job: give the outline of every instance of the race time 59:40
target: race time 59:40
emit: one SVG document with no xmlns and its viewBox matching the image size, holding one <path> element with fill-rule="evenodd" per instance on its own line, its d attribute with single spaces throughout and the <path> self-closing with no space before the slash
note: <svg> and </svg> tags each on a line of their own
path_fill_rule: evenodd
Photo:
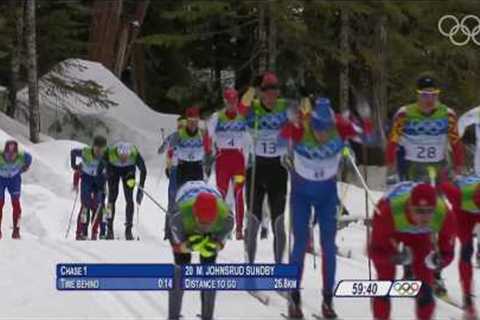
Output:
<svg viewBox="0 0 480 320">
<path fill-rule="evenodd" d="M 374 297 L 387 296 L 389 292 L 392 282 L 390 281 L 381 281 L 359 280 L 343 280 L 339 282 L 335 291 L 335 296 L 340 297 Z"/>
</svg>

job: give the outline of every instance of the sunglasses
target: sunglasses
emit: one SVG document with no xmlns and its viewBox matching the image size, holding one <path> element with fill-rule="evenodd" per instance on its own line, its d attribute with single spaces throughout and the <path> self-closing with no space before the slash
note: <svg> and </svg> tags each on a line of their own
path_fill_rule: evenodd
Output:
<svg viewBox="0 0 480 320">
<path fill-rule="evenodd" d="M 277 86 L 263 86 L 265 87 L 261 87 L 260 90 L 263 92 L 271 90 L 279 90 L 279 87 Z"/>
<path fill-rule="evenodd" d="M 422 215 L 433 214 L 435 210 L 435 208 L 433 207 L 429 207 L 421 206 L 423 207 L 418 206 L 420 207 L 412 207 L 412 211 L 416 214 Z"/>
<path fill-rule="evenodd" d="M 429 99 L 435 98 L 439 95 L 440 91 L 439 89 L 434 89 L 436 90 L 417 90 L 417 94 L 422 98 Z"/>
</svg>

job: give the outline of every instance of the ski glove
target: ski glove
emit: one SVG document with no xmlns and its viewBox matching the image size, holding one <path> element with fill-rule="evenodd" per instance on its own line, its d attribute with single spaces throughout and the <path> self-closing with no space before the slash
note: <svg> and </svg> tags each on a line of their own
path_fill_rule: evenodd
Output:
<svg viewBox="0 0 480 320">
<path fill-rule="evenodd" d="M 395 173 L 395 174 L 388 175 L 386 178 L 386 183 L 387 187 L 393 186 L 394 185 L 398 183 L 399 183 L 400 180 L 398 174 Z"/>
<path fill-rule="evenodd" d="M 293 170 L 294 167 L 293 156 L 288 154 L 286 154 L 281 157 L 281 163 L 283 167 L 289 171 Z"/>
<path fill-rule="evenodd" d="M 219 244 L 212 240 L 207 236 L 196 235 L 192 235 L 194 236 L 189 237 L 189 242 L 192 249 L 192 251 L 198 252 L 202 257 L 207 258 L 211 257 L 216 254 L 216 251 L 220 248 Z"/>
<path fill-rule="evenodd" d="M 170 168 L 165 168 L 165 174 L 168 179 L 170 179 L 170 171 L 171 173 Z"/>
<path fill-rule="evenodd" d="M 425 258 L 425 266 L 431 270 L 440 270 L 443 264 L 443 260 L 439 252 L 431 251 Z"/>
<path fill-rule="evenodd" d="M 136 201 L 138 205 L 140 205 L 143 199 L 144 193 L 142 189 L 138 189 L 137 192 L 136 197 Z"/>
<path fill-rule="evenodd" d="M 205 173 L 208 179 L 209 176 L 210 178 L 211 171 L 215 160 L 215 156 L 211 155 L 206 155 L 204 159 L 204 163 Z"/>
<path fill-rule="evenodd" d="M 400 251 L 395 254 L 391 257 L 391 261 L 396 265 L 409 265 L 413 262 L 413 257 L 411 249 L 409 247 L 405 247 Z"/>
</svg>

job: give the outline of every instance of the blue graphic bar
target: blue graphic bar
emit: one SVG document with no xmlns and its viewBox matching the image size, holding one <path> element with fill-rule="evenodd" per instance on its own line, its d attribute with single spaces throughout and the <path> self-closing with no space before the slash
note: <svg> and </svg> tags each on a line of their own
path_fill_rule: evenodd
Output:
<svg viewBox="0 0 480 320">
<path fill-rule="evenodd" d="M 276 277 L 299 278 L 299 269 L 297 265 L 289 264 L 191 264 L 183 266 L 182 271 L 183 277 L 245 277 L 249 278 L 266 277 Z"/>
<path fill-rule="evenodd" d="M 141 278 L 150 278 L 173 277 L 174 273 L 174 265 L 170 264 L 57 264 L 56 269 L 57 278 L 63 277 L 64 278 L 68 277 L 77 278 L 81 277 L 88 278 L 107 278 L 105 277 L 119 278 L 123 277 L 132 278 L 138 277 Z"/>
<path fill-rule="evenodd" d="M 153 278 L 143 278 L 135 277 L 131 278 L 117 277 L 101 277 L 97 278 L 83 277 L 59 277 L 56 282 L 57 290 L 66 291 L 85 291 L 116 290 L 134 290 L 138 291 L 143 290 L 169 290 L 173 288 L 173 280 L 171 277 Z"/>
<path fill-rule="evenodd" d="M 300 281 L 296 278 L 280 277 L 254 277 L 256 278 L 248 277 L 183 277 L 181 285 L 184 290 L 253 290 L 276 291 L 298 289 Z"/>
</svg>

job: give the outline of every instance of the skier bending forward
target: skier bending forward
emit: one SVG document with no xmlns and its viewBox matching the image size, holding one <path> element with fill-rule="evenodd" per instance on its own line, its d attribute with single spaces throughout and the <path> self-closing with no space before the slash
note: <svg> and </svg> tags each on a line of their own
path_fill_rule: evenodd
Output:
<svg viewBox="0 0 480 320">
<path fill-rule="evenodd" d="M 442 190 L 450 202 L 455 213 L 457 224 L 457 232 L 461 245 L 458 269 L 463 291 L 464 320 L 470 320 L 477 319 L 477 314 L 472 293 L 473 268 L 471 260 L 473 253 L 473 231 L 475 226 L 480 220 L 480 178 L 476 176 L 458 176 L 453 183 L 449 182 L 442 184 Z"/>
<path fill-rule="evenodd" d="M 172 245 L 174 260 L 176 265 L 174 289 L 169 292 L 169 320 L 179 320 L 182 305 L 183 291 L 181 287 L 181 273 L 180 266 L 191 262 L 191 252 L 199 252 L 201 263 L 215 263 L 218 251 L 224 247 L 224 243 L 234 226 L 234 216 L 223 199 L 222 194 L 214 187 L 206 184 L 202 179 L 185 183 L 178 191 L 176 200 L 177 210 L 169 219 L 171 234 L 170 240 Z M 201 320 L 209 320 L 213 318 L 216 291 L 209 290 L 201 292 Z"/>
<path fill-rule="evenodd" d="M 430 184 L 409 182 L 398 183 L 378 202 L 373 220 L 371 243 L 369 245 L 369 253 L 376 269 L 379 280 L 394 280 L 396 265 L 411 265 L 415 279 L 422 281 L 422 286 L 416 298 L 416 311 L 417 319 L 422 320 L 432 319 L 435 305 L 432 287 L 434 279 L 434 272 L 446 267 L 454 258 L 455 226 L 455 218 L 453 212 L 449 211 L 444 201 L 438 197 L 435 189 Z M 375 320 L 385 320 L 390 319 L 390 299 L 385 297 L 373 298 L 373 314 Z M 397 247 L 400 242 L 405 246 L 400 251 Z"/>
</svg>

